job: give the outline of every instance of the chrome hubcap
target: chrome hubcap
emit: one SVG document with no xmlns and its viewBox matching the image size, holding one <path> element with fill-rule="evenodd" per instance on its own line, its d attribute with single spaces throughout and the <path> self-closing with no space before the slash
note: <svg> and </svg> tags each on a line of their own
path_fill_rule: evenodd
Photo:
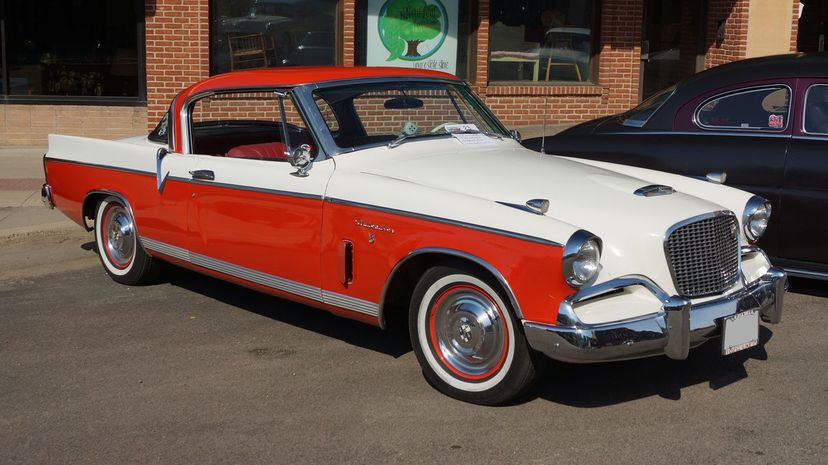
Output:
<svg viewBox="0 0 828 465">
<path fill-rule="evenodd" d="M 498 369 L 503 359 L 503 355 L 508 342 L 504 329 L 503 317 L 496 304 L 490 299 L 475 289 L 464 286 L 445 291 L 434 304 L 432 328 L 438 354 L 448 367 L 458 375 L 472 377 L 487 377 Z"/>
<path fill-rule="evenodd" d="M 121 206 L 116 206 L 111 208 L 106 218 L 105 228 L 107 255 L 118 265 L 125 266 L 129 264 L 133 256 L 135 244 L 134 231 L 132 222 L 126 211 Z"/>
</svg>

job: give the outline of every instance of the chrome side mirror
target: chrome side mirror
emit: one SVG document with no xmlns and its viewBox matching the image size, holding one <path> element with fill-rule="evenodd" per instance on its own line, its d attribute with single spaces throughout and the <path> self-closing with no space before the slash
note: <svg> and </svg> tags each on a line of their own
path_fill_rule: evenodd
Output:
<svg viewBox="0 0 828 465">
<path fill-rule="evenodd" d="M 312 168 L 311 147 L 307 144 L 303 144 L 291 151 L 288 156 L 288 161 L 293 167 L 297 168 L 297 171 L 291 174 L 298 177 L 308 177 L 308 171 Z"/>
<path fill-rule="evenodd" d="M 522 141 L 522 137 L 520 132 L 516 129 L 511 129 L 509 132 L 512 138 L 518 142 L 520 143 Z"/>
</svg>

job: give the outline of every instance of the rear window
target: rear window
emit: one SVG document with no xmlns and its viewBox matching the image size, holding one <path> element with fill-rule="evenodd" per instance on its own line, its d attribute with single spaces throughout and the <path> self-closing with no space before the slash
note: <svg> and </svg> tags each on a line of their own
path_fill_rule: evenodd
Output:
<svg viewBox="0 0 828 465">
<path fill-rule="evenodd" d="M 621 115 L 621 124 L 633 127 L 643 127 L 652 116 L 672 95 L 675 90 L 675 86 L 671 86 L 653 95 L 631 110 Z"/>
<path fill-rule="evenodd" d="M 738 90 L 719 95 L 705 101 L 696 110 L 695 119 L 698 126 L 705 129 L 784 131 L 788 124 L 790 89 L 782 84 L 764 87 Z"/>
</svg>

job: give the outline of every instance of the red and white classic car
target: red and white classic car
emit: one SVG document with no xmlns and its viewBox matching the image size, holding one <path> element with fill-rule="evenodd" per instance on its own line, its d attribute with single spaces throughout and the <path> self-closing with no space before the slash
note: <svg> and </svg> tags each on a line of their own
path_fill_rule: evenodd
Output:
<svg viewBox="0 0 828 465">
<path fill-rule="evenodd" d="M 532 384 L 545 356 L 569 362 L 597 362 L 661 355 L 684 360 L 689 350 L 711 339 L 720 340 L 724 355 L 758 344 L 759 321 L 779 322 L 787 279 L 752 243 L 763 234 L 771 210 L 763 199 L 729 187 L 635 167 L 542 155 L 525 149 L 463 82 L 447 74 L 391 68 L 346 68 L 320 67 L 235 72 L 206 79 L 177 94 L 159 125 L 150 135 L 115 141 L 52 135 L 44 162 L 47 182 L 42 191 L 45 201 L 94 233 L 102 264 L 114 281 L 134 285 L 150 281 L 159 259 L 377 326 L 407 325 L 412 345 L 425 376 L 442 392 L 473 403 L 494 404 L 514 398 Z"/>
</svg>

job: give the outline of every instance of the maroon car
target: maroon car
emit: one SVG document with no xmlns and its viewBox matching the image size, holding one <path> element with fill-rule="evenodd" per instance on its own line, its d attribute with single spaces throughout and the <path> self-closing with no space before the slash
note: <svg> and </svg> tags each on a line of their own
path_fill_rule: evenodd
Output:
<svg viewBox="0 0 828 465">
<path fill-rule="evenodd" d="M 828 209 L 828 53 L 783 55 L 743 60 L 706 70 L 656 94 L 628 112 L 581 123 L 553 137 L 524 140 L 527 147 L 547 153 L 633 165 L 708 179 L 752 192 L 770 200 L 774 211 L 770 226 L 759 244 L 767 251 L 775 265 L 785 268 L 790 275 L 828 279 L 828 219 L 823 215 Z"/>
</svg>

